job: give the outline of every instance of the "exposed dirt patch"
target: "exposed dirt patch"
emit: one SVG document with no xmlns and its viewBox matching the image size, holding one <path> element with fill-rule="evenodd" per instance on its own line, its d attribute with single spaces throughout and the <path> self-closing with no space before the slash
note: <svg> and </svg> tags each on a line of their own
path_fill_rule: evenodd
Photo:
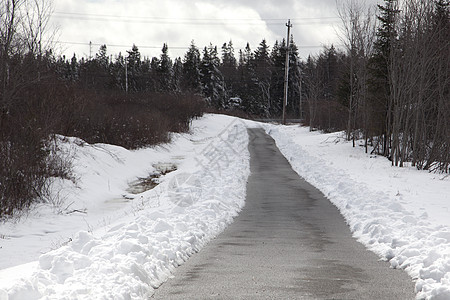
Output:
<svg viewBox="0 0 450 300">
<path fill-rule="evenodd" d="M 169 173 L 173 171 L 177 170 L 177 166 L 172 163 L 158 163 L 153 165 L 155 171 L 148 176 L 144 178 L 139 178 L 135 181 L 131 183 L 127 191 L 132 194 L 138 194 L 152 189 L 156 187 L 159 183 L 159 179 L 160 177 Z"/>
</svg>

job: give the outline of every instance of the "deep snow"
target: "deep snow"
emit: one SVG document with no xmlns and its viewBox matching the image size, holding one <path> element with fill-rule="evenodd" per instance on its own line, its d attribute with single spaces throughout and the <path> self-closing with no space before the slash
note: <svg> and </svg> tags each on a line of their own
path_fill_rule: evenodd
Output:
<svg viewBox="0 0 450 300">
<path fill-rule="evenodd" d="M 405 269 L 416 282 L 417 299 L 450 299 L 450 176 L 422 171 L 410 167 L 400 168 L 391 166 L 391 162 L 383 157 L 365 154 L 363 146 L 352 147 L 352 142 L 346 142 L 342 133 L 321 134 L 317 132 L 309 132 L 309 128 L 294 126 L 265 126 L 267 131 L 276 141 L 277 145 L 283 154 L 290 162 L 296 172 L 323 192 L 338 209 L 345 218 L 352 232 L 354 237 L 382 258 L 389 261 L 392 267 Z"/>
<path fill-rule="evenodd" d="M 59 144 L 62 153 L 73 157 L 75 183 L 68 181 L 56 181 L 53 188 L 57 205 L 39 205 L 22 219 L 0 225 L 0 287 L 0 299 L 108 299 L 142 299 L 151 295 L 153 290 L 169 277 L 172 270 L 224 229 L 244 206 L 246 182 L 249 172 L 248 138 L 245 126 L 263 126 L 273 138 L 296 172 L 321 190 L 340 209 L 355 237 L 382 258 L 390 261 L 392 267 L 403 268 L 415 279 L 418 298 L 439 299 L 450 299 L 450 178 L 413 169 L 391 167 L 389 161 L 382 157 L 365 154 L 362 147 L 354 148 L 342 138 L 342 133 L 322 134 L 301 127 L 261 124 L 220 115 L 208 115 L 193 122 L 191 134 L 174 134 L 172 143 L 152 148 L 133 151 L 110 145 L 88 145 L 78 139 L 61 137 Z M 151 190 L 140 193 L 130 188 L 138 178 L 144 178 L 174 166 L 176 170 L 154 179 L 160 184 Z"/>
<path fill-rule="evenodd" d="M 238 120 L 230 117 L 209 115 L 193 123 L 192 129 L 193 133 L 174 136 L 172 144 L 136 151 L 128 151 L 119 147 L 107 145 L 87 145 L 76 139 L 69 139 L 60 143 L 62 150 L 73 153 L 78 187 L 69 182 L 59 183 L 54 190 L 65 196 L 61 211 L 53 211 L 45 205 L 37 207 L 35 213 L 16 223 L 3 224 L 0 230 L 5 238 L 1 240 L 1 266 L 10 266 L 17 263 L 38 260 L 29 264 L 3 270 L 0 274 L 0 299 L 144 299 L 151 295 L 153 290 L 168 278 L 172 269 L 181 263 L 227 226 L 243 207 L 246 193 L 246 182 L 249 172 L 248 136 L 244 124 Z M 134 195 L 127 191 L 130 183 L 136 180 L 136 176 L 145 177 L 166 164 L 176 165 L 177 170 L 159 177 L 160 184 L 148 191 Z M 56 249 L 46 253 L 52 246 Z"/>
</svg>

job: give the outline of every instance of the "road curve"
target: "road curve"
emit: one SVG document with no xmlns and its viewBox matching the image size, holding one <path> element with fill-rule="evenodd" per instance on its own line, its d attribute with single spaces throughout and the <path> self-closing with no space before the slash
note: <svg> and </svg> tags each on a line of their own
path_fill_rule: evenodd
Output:
<svg viewBox="0 0 450 300">
<path fill-rule="evenodd" d="M 261 129 L 249 129 L 250 143 L 249 142 L 251 173 L 247 186 L 246 206 L 232 224 L 220 235 L 176 270 L 173 277 L 156 290 L 151 299 L 353 299 L 415 299 L 414 284 L 411 278 L 403 271 L 390 269 L 388 263 L 379 261 L 378 257 L 353 238 L 343 218 L 335 207 L 320 192 L 297 175 L 275 145 L 275 141 Z"/>
</svg>

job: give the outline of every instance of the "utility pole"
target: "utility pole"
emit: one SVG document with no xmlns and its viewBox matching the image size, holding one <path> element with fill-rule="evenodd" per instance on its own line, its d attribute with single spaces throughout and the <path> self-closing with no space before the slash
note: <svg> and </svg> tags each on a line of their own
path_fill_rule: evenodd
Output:
<svg viewBox="0 0 450 300">
<path fill-rule="evenodd" d="M 89 44 L 89 62 L 92 58 L 92 41 L 90 41 Z"/>
<path fill-rule="evenodd" d="M 127 94 L 128 92 L 128 78 L 127 63 L 127 59 L 125 56 L 125 90 Z"/>
<path fill-rule="evenodd" d="M 289 43 L 290 35 L 290 29 L 292 25 L 289 18 L 288 23 L 286 23 L 287 29 L 286 50 L 285 72 L 284 81 L 284 90 L 283 109 L 282 124 L 285 125 L 286 123 L 286 108 L 287 104 L 288 88 L 288 84 L 289 64 L 289 51 L 290 41 Z"/>
</svg>

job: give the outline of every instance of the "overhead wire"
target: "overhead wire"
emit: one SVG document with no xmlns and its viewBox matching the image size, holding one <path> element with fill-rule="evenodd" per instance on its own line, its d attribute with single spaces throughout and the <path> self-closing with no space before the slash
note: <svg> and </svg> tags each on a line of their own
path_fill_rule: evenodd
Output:
<svg viewBox="0 0 450 300">
<path fill-rule="evenodd" d="M 225 18 L 171 18 L 167 17 L 147 16 L 144 17 L 140 16 L 113 15 L 109 14 L 95 14 L 89 13 L 67 12 L 55 12 L 52 14 L 61 15 L 88 16 L 118 18 L 148 19 L 165 20 L 178 20 L 201 21 L 223 21 L 228 20 L 251 21 L 258 20 L 267 21 L 285 21 L 285 18 Z M 324 17 L 311 17 L 291 18 L 290 17 L 291 21 L 306 20 L 315 20 L 336 19 L 340 20 L 340 17 L 326 16 Z"/>
<path fill-rule="evenodd" d="M 118 44 L 99 43 L 95 42 L 86 42 L 64 41 L 55 41 L 55 42 L 63 44 L 76 45 L 81 45 L 90 46 L 88 45 L 96 46 L 100 46 L 105 45 L 108 47 L 129 47 L 132 45 Z M 140 49 L 161 49 L 162 45 L 158 46 L 142 45 L 135 45 Z M 302 46 L 296 45 L 297 48 L 306 48 L 304 49 L 313 48 L 320 48 L 324 46 L 325 45 L 304 45 Z M 183 50 L 184 49 L 189 49 L 189 47 L 187 46 L 170 46 L 169 44 L 168 48 L 171 49 Z M 237 48 L 238 50 L 242 48 Z"/>
<path fill-rule="evenodd" d="M 86 20 L 101 22 L 113 22 L 140 23 L 182 25 L 198 25 L 202 26 L 207 25 L 218 25 L 216 26 L 231 25 L 285 25 L 285 19 L 275 18 L 215 18 L 178 18 L 151 16 L 142 17 L 140 16 L 132 16 L 108 14 L 87 13 L 73 12 L 66 12 L 58 11 L 53 13 L 52 17 L 69 19 Z M 341 18 L 337 17 L 325 16 L 323 17 L 308 17 L 290 18 L 297 25 L 308 25 L 327 24 L 334 23 Z M 87 42 L 67 41 L 58 41 L 56 43 L 72 45 L 87 45 L 100 46 L 105 44 L 109 47 L 130 47 L 130 45 Z M 322 48 L 324 45 L 296 45 L 300 49 L 307 49 Z M 143 45 L 139 45 L 139 49 L 161 49 L 162 46 Z M 187 49 L 190 47 L 184 46 L 170 46 L 169 49 Z"/>
<path fill-rule="evenodd" d="M 252 25 L 259 25 L 263 24 L 268 25 L 284 25 L 285 19 L 273 18 L 175 18 L 151 16 L 146 17 L 103 14 L 68 12 L 54 12 L 52 16 L 56 18 L 74 19 L 96 21 L 115 21 L 129 23 L 141 23 L 160 24 L 183 25 Z M 324 24 L 335 23 L 339 21 L 340 17 L 313 17 L 291 18 L 291 21 L 296 22 L 297 25 L 305 25 Z"/>
</svg>

